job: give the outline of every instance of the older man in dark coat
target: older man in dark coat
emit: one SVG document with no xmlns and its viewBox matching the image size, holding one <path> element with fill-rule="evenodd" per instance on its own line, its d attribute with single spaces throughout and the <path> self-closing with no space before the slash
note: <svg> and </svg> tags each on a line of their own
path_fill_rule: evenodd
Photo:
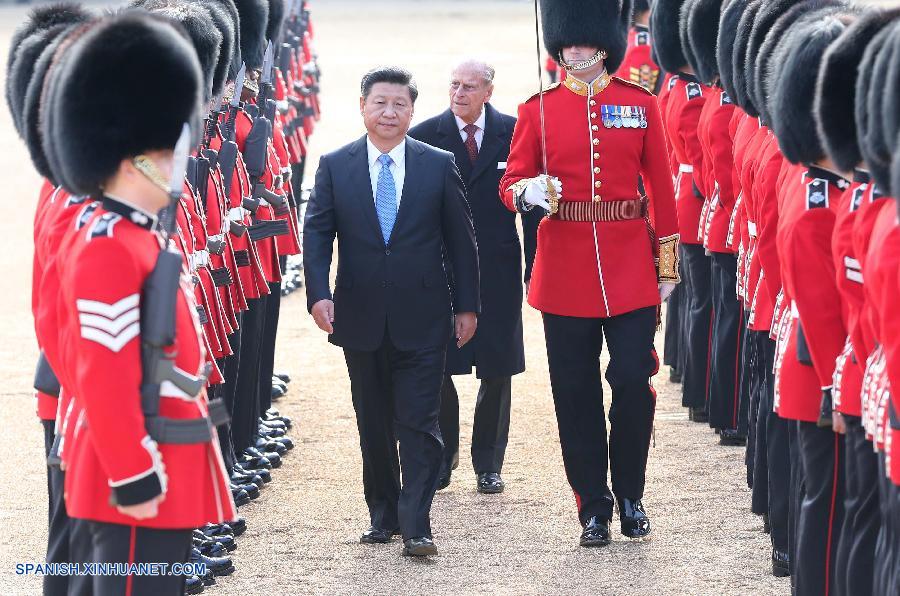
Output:
<svg viewBox="0 0 900 596">
<path fill-rule="evenodd" d="M 498 197 L 498 184 L 505 170 L 515 118 L 500 113 L 488 103 L 493 91 L 494 68 L 480 61 L 468 60 L 458 65 L 452 72 L 449 90 L 450 106 L 446 111 L 415 126 L 408 133 L 412 137 L 453 153 L 464 182 L 476 230 L 482 275 L 479 327 L 472 341 L 460 348 L 452 345 L 448 348 L 440 416 L 440 426 L 445 444 L 443 468 L 439 488 L 449 486 L 451 471 L 458 463 L 459 437 L 459 400 L 451 375 L 470 374 L 474 365 L 481 384 L 477 397 L 472 438 L 472 457 L 479 493 L 500 493 L 505 486 L 500 475 L 508 439 L 511 398 L 511 377 L 525 369 L 521 307 L 523 279 L 527 288 L 536 245 L 536 229 L 543 212 L 537 210 L 523 217 L 525 269 L 524 279 L 522 272 L 522 248 L 516 227 L 515 215 L 504 208 Z"/>
</svg>

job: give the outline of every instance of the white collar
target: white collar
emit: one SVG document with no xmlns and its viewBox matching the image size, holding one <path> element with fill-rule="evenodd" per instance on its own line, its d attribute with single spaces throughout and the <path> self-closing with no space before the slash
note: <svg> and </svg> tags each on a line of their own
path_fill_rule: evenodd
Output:
<svg viewBox="0 0 900 596">
<path fill-rule="evenodd" d="M 486 115 L 486 109 L 482 108 L 482 110 L 478 118 L 474 123 L 477 128 L 484 131 L 485 127 Z M 460 118 L 454 114 L 457 125 L 459 131 L 463 131 L 468 124 Z"/>
<path fill-rule="evenodd" d="M 405 157 L 406 137 L 396 146 L 388 152 L 388 154 L 397 166 L 405 166 Z M 369 168 L 372 168 L 382 153 L 372 142 L 367 135 L 366 138 Z"/>
</svg>

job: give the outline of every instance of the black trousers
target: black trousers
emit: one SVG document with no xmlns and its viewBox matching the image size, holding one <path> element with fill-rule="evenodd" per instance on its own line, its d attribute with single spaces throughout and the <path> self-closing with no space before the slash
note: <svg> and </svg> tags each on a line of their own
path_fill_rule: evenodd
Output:
<svg viewBox="0 0 900 596">
<path fill-rule="evenodd" d="M 762 348 L 765 365 L 763 402 L 760 407 L 760 417 L 765 419 L 765 426 L 757 431 L 765 434 L 766 468 L 768 502 L 767 507 L 771 531 L 770 535 L 773 548 L 781 552 L 790 552 L 790 532 L 791 457 L 790 438 L 790 428 L 794 425 L 774 412 L 774 383 L 775 379 L 772 365 L 774 360 L 775 342 L 766 338 Z"/>
<path fill-rule="evenodd" d="M 769 495 L 767 433 L 768 412 L 772 411 L 773 405 L 768 392 L 766 367 L 771 369 L 774 359 L 774 343 L 768 337 L 768 333 L 763 331 L 748 331 L 751 358 L 744 366 L 751 366 L 749 404 L 744 402 L 743 410 L 750 419 L 746 458 L 751 490 L 751 511 L 759 516 L 768 512 Z"/>
<path fill-rule="evenodd" d="M 46 556 L 46 563 L 64 563 L 69 561 L 69 527 L 70 521 L 66 512 L 64 496 L 65 473 L 57 466 L 47 466 L 48 510 L 48 538 Z M 43 580 L 43 593 L 47 595 L 66 594 L 69 582 L 69 577 L 62 575 L 58 576 L 44 575 Z M 49 456 L 55 435 L 55 420 L 41 420 L 44 433 L 45 456 Z"/>
<path fill-rule="evenodd" d="M 78 520 L 82 529 L 91 539 L 82 541 L 73 550 L 73 562 L 133 563 L 183 563 L 188 561 L 191 547 L 191 530 L 162 530 L 84 520 Z M 170 596 L 181 595 L 184 591 L 185 575 L 96 575 L 92 577 L 78 578 L 76 585 L 70 587 L 70 596 Z"/>
<path fill-rule="evenodd" d="M 879 502 L 879 526 L 874 555 L 873 582 L 873 594 L 891 594 L 890 578 L 893 562 L 893 556 L 897 549 L 896 541 L 897 537 L 891 522 L 892 501 L 897 495 L 896 488 L 886 476 L 886 461 L 884 452 L 877 452 L 879 476 L 878 480 Z"/>
<path fill-rule="evenodd" d="M 243 313 L 243 328 L 241 336 L 241 344 L 232 423 L 232 435 L 235 452 L 240 453 L 251 445 L 258 431 L 258 419 L 260 414 L 259 391 L 260 356 L 265 326 L 266 303 L 268 296 L 248 300 L 248 310 Z"/>
<path fill-rule="evenodd" d="M 832 593 L 834 586 L 834 564 L 839 532 L 843 521 L 843 510 L 844 476 L 843 472 L 844 444 L 843 436 L 827 428 L 819 428 L 815 423 L 797 422 L 799 447 L 805 479 L 805 494 L 800 508 L 795 565 L 795 593 L 799 596 L 827 596 Z"/>
<path fill-rule="evenodd" d="M 261 347 L 258 382 L 259 386 L 258 393 L 260 406 L 260 413 L 266 412 L 272 405 L 271 397 L 272 381 L 274 370 L 274 362 L 278 324 L 280 315 L 281 295 L 281 286 L 279 282 L 269 283 L 270 293 L 266 299 L 266 308 Z"/>
<path fill-rule="evenodd" d="M 845 437 L 845 497 L 844 504 L 845 514 L 838 545 L 835 564 L 835 595 L 865 596 L 874 594 L 873 587 L 874 559 L 875 544 L 881 520 L 880 516 L 878 484 L 880 476 L 877 457 L 870 442 L 866 440 L 864 428 L 859 417 L 844 415 L 847 429 Z"/>
<path fill-rule="evenodd" d="M 686 307 L 684 311 L 686 330 L 685 367 L 682 376 L 683 406 L 703 409 L 708 406 L 708 393 L 711 370 L 710 363 L 711 332 L 712 328 L 711 259 L 706 254 L 702 245 L 682 245 L 685 274 L 689 280 L 686 296 Z"/>
<path fill-rule="evenodd" d="M 590 318 L 568 317 L 544 313 L 543 318 L 551 384 L 566 475 L 575 495 L 581 523 L 593 516 L 612 519 L 613 493 L 619 498 L 639 499 L 643 496 L 647 460 L 655 406 L 655 394 L 649 379 L 657 372 L 658 362 L 653 343 L 657 316 L 656 307 L 647 307 L 609 318 Z M 608 440 L 599 360 L 605 335 L 611 359 L 605 376 L 612 389 L 612 401 L 609 412 L 610 430 Z M 611 469 L 612 493 L 607 484 L 607 468 Z"/>
<path fill-rule="evenodd" d="M 430 509 L 437 486 L 443 449 L 439 425 L 440 395 L 445 359 L 445 346 L 406 351 L 396 349 L 386 333 L 382 345 L 375 351 L 344 350 L 351 386 L 352 398 L 357 420 L 363 464 L 364 493 L 373 526 L 391 530 L 399 528 L 404 539 L 431 536 Z"/>
<path fill-rule="evenodd" d="M 737 262 L 735 255 L 723 253 L 712 253 L 710 257 L 711 276 L 712 324 L 712 338 L 710 354 L 709 395 L 709 422 L 711 427 L 723 429 L 736 429 L 746 435 L 748 428 L 748 410 L 740 408 L 739 385 L 741 366 L 741 351 L 743 332 L 743 308 L 735 293 Z"/>
<path fill-rule="evenodd" d="M 797 574 L 796 570 L 797 564 L 797 543 L 800 511 L 805 491 L 805 482 L 799 443 L 797 421 L 789 420 L 788 429 L 789 453 L 791 470 L 789 494 L 789 549 L 791 564 L 791 578 L 792 592 L 795 587 Z"/>
<path fill-rule="evenodd" d="M 474 471 L 478 474 L 489 472 L 501 473 L 509 434 L 511 402 L 511 376 L 482 379 L 476 400 L 472 437 L 471 454 Z M 442 475 L 448 474 L 459 452 L 459 397 L 451 376 L 445 375 L 441 391 L 441 402 L 439 424 L 444 443 Z"/>
<path fill-rule="evenodd" d="M 664 333 L 664 355 L 663 362 L 676 371 L 681 371 L 681 360 L 683 356 L 681 348 L 684 337 L 682 330 L 683 326 L 682 313 L 685 289 L 684 283 L 679 283 L 675 288 L 666 301 L 666 321 Z"/>
</svg>

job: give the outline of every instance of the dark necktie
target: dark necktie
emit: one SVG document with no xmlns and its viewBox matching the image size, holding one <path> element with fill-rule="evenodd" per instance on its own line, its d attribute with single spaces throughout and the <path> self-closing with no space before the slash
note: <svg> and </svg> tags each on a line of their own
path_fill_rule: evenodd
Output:
<svg viewBox="0 0 900 596">
<path fill-rule="evenodd" d="M 467 134 L 465 145 L 467 151 L 471 162 L 474 164 L 477 159 L 478 153 L 478 146 L 475 138 L 475 134 L 478 128 L 475 124 L 467 124 L 463 129 Z"/>
</svg>

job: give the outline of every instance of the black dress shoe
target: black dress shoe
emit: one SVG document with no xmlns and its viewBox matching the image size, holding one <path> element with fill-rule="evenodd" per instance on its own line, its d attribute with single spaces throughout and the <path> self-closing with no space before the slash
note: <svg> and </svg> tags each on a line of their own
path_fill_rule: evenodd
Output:
<svg viewBox="0 0 900 596">
<path fill-rule="evenodd" d="M 439 478 L 438 483 L 437 490 L 441 490 L 445 489 L 450 485 L 451 479 L 451 472 L 447 471 L 444 475 L 444 472 Z"/>
<path fill-rule="evenodd" d="M 651 528 L 650 520 L 645 512 L 640 499 L 633 500 L 629 499 L 619 499 L 618 503 L 621 526 L 621 533 L 627 537 L 632 538 L 642 538 L 650 534 Z"/>
<path fill-rule="evenodd" d="M 704 408 L 695 408 L 691 407 L 688 412 L 690 421 L 701 423 L 708 422 L 709 418 Z"/>
<path fill-rule="evenodd" d="M 269 427 L 262 424 L 258 427 L 258 435 L 263 438 L 267 440 L 271 440 L 275 438 L 279 438 L 285 436 L 286 432 L 286 428 L 277 428 Z"/>
<path fill-rule="evenodd" d="M 291 378 L 287 373 L 281 372 L 275 372 L 273 376 L 281 380 L 283 383 L 288 384 L 291 382 Z"/>
<path fill-rule="evenodd" d="M 390 542 L 392 537 L 400 533 L 399 528 L 391 530 L 372 526 L 363 533 L 360 539 L 360 543 L 367 544 L 386 544 Z"/>
<path fill-rule="evenodd" d="M 281 389 L 285 394 L 287 391 L 287 384 L 282 381 L 278 378 L 274 376 L 272 378 L 272 386 Z"/>
<path fill-rule="evenodd" d="M 233 534 L 218 534 L 206 535 L 200 529 L 195 529 L 192 536 L 194 545 L 203 550 L 203 547 L 215 544 L 221 545 L 223 549 L 229 552 L 236 550 L 237 544 Z"/>
<path fill-rule="evenodd" d="M 260 427 L 267 427 L 271 429 L 276 429 L 287 430 L 287 425 L 283 421 L 276 419 L 269 419 L 264 417 L 259 420 Z"/>
<path fill-rule="evenodd" d="M 272 386 L 271 391 L 270 398 L 272 401 L 276 401 L 282 397 L 286 392 L 279 386 Z"/>
<path fill-rule="evenodd" d="M 603 518 L 593 516 L 585 523 L 580 538 L 580 546 L 585 547 L 596 547 L 605 546 L 610 543 L 609 521 Z"/>
<path fill-rule="evenodd" d="M 279 454 L 274 452 L 263 452 L 257 449 L 253 446 L 246 448 L 245 453 L 253 457 L 262 457 L 269 461 L 272 468 L 279 468 L 282 464 L 281 458 Z"/>
<path fill-rule="evenodd" d="M 248 494 L 245 490 L 232 488 L 232 494 L 235 505 L 239 507 L 248 504 L 251 500 Z"/>
<path fill-rule="evenodd" d="M 261 476 L 254 472 L 237 472 L 233 471 L 230 478 L 232 484 L 241 484 L 252 483 L 259 486 L 263 484 L 263 480 Z"/>
<path fill-rule="evenodd" d="M 742 434 L 736 429 L 722 429 L 720 432 L 719 444 L 725 446 L 745 446 L 747 442 L 747 438 L 746 435 Z"/>
<path fill-rule="evenodd" d="M 477 489 L 479 493 L 486 494 L 497 494 L 503 492 L 505 485 L 499 473 L 494 472 L 478 473 L 477 484 Z"/>
<path fill-rule="evenodd" d="M 241 536 L 245 532 L 247 527 L 246 520 L 241 517 L 237 517 L 236 519 L 225 525 L 230 526 L 233 536 Z"/>
<path fill-rule="evenodd" d="M 773 549 L 772 556 L 772 572 L 775 577 L 788 577 L 791 573 L 789 556 L 787 552 L 778 551 Z"/>
<path fill-rule="evenodd" d="M 202 580 L 198 576 L 194 575 L 187 578 L 185 582 L 185 594 L 189 595 L 193 595 L 202 593 L 204 589 L 204 585 Z"/>
<path fill-rule="evenodd" d="M 239 463 L 236 463 L 232 470 L 236 474 L 251 474 L 260 477 L 263 483 L 270 483 L 272 480 L 271 472 L 265 468 L 253 468 L 248 466 L 244 466 Z"/>
<path fill-rule="evenodd" d="M 429 537 L 416 537 L 404 541 L 403 556 L 423 557 L 437 555 L 437 549 L 435 543 Z"/>
<path fill-rule="evenodd" d="M 226 523 L 222 523 L 216 524 L 208 523 L 196 530 L 202 533 L 207 537 L 211 537 L 219 535 L 238 535 L 233 529 L 233 525 Z"/>
<path fill-rule="evenodd" d="M 281 444 L 274 441 L 271 441 L 264 437 L 259 437 L 255 443 L 255 447 L 265 455 L 272 453 L 277 453 L 279 456 L 286 453 L 287 449 Z"/>
<path fill-rule="evenodd" d="M 682 383 L 682 373 L 673 367 L 670 370 L 669 380 L 673 383 Z"/>
<path fill-rule="evenodd" d="M 232 483 L 231 486 L 232 491 L 241 490 L 245 491 L 250 499 L 254 499 L 258 498 L 260 494 L 259 487 L 252 483 L 240 484 L 236 484 Z"/>
<path fill-rule="evenodd" d="M 251 470 L 262 469 L 272 469 L 272 464 L 267 458 L 260 456 L 252 455 L 246 452 L 245 452 L 239 456 L 239 462 L 243 468 Z"/>
<path fill-rule="evenodd" d="M 202 583 L 205 587 L 215 585 L 216 583 L 215 577 L 211 569 L 207 569 L 205 573 L 201 579 Z"/>
<path fill-rule="evenodd" d="M 210 557 L 204 556 L 197 548 L 192 548 L 191 561 L 197 563 L 202 563 L 206 565 L 207 570 L 212 571 L 213 575 L 218 576 L 225 576 L 230 575 L 236 570 L 230 557 Z"/>
</svg>

